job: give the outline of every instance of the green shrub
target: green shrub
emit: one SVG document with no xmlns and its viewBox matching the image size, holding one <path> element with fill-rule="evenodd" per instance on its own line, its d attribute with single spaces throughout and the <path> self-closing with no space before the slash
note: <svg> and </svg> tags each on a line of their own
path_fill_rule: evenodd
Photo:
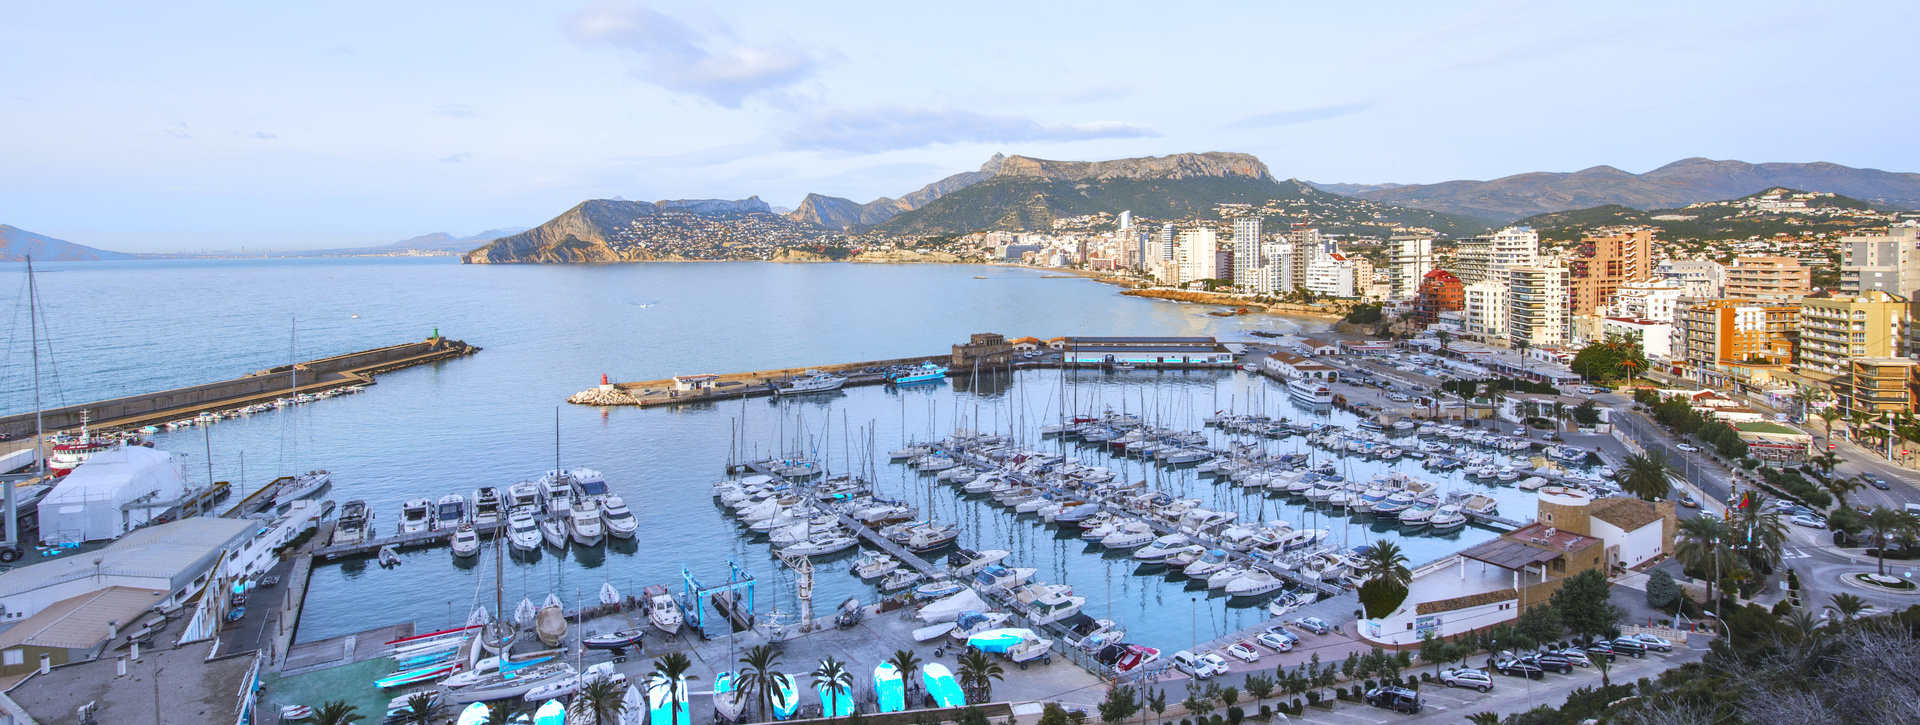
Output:
<svg viewBox="0 0 1920 725">
<path fill-rule="evenodd" d="M 1271 705 L 1262 704 L 1259 711 L 1261 719 L 1270 719 L 1273 711 Z"/>
</svg>

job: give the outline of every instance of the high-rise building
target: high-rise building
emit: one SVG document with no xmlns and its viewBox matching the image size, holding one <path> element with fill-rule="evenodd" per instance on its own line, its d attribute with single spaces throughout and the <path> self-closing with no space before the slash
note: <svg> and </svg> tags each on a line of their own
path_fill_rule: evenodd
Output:
<svg viewBox="0 0 1920 725">
<path fill-rule="evenodd" d="M 1719 298 L 1724 296 L 1725 278 L 1725 268 L 1717 262 L 1706 260 L 1665 260 L 1656 267 L 1655 274 L 1665 278 L 1669 285 L 1679 287 L 1682 291 L 1682 296 L 1700 298 Z"/>
<path fill-rule="evenodd" d="M 1801 264 L 1797 257 L 1736 257 L 1726 269 L 1725 296 L 1730 298 L 1772 301 L 1794 301 L 1811 292 L 1810 269 Z"/>
<path fill-rule="evenodd" d="M 1462 239 L 1457 247 L 1455 273 L 1464 285 L 1494 278 L 1496 272 L 1513 266 L 1530 266 L 1538 264 L 1539 235 L 1530 227 L 1506 227 L 1486 237 Z"/>
<path fill-rule="evenodd" d="M 1261 218 L 1257 216 L 1237 217 L 1233 225 L 1233 255 L 1232 264 L 1233 280 L 1236 287 L 1246 291 L 1256 291 L 1261 285 L 1259 279 L 1267 262 L 1264 258 L 1261 237 Z"/>
<path fill-rule="evenodd" d="M 1131 213 L 1130 210 L 1123 210 L 1120 214 L 1118 218 L 1117 228 L 1121 230 L 1126 230 L 1132 227 Z"/>
<path fill-rule="evenodd" d="M 1415 235 L 1396 235 L 1389 240 L 1389 296 L 1394 299 L 1409 299 L 1417 293 L 1420 282 L 1433 267 L 1432 238 Z"/>
<path fill-rule="evenodd" d="M 1678 300 L 1686 295 L 1681 287 L 1673 285 L 1663 280 L 1624 283 L 1616 292 L 1612 303 L 1607 310 L 1608 316 L 1669 322 L 1673 321 Z"/>
<path fill-rule="evenodd" d="M 1171 260 L 1175 259 L 1177 243 L 1176 236 L 1176 230 L 1173 224 L 1165 223 L 1159 233 L 1159 257 L 1164 260 Z"/>
<path fill-rule="evenodd" d="M 1739 299 L 1706 299 L 1682 298 L 1677 307 L 1670 343 L 1674 360 L 1686 366 L 1685 376 L 1706 385 L 1723 386 L 1743 376 L 1736 374 L 1736 368 L 1747 366 L 1784 366 L 1792 361 L 1800 324 L 1800 305 Z"/>
<path fill-rule="evenodd" d="M 1601 306 L 1607 304 L 1622 283 L 1648 280 L 1652 275 L 1652 230 L 1633 230 L 1611 235 L 1585 237 L 1574 254 L 1568 261 L 1569 279 L 1568 285 L 1570 314 L 1588 316 L 1597 314 Z"/>
<path fill-rule="evenodd" d="M 1494 278 L 1463 286 L 1463 315 L 1465 322 L 1464 335 L 1469 339 L 1484 343 L 1505 346 L 1509 343 L 1507 329 L 1509 284 L 1506 273 L 1502 271 Z"/>
<path fill-rule="evenodd" d="M 1858 293 L 1811 296 L 1800 299 L 1798 362 L 1802 373 L 1836 377 L 1846 372 L 1848 358 L 1873 357 L 1901 357 L 1907 353 L 1906 332 L 1910 322 L 1908 300 L 1882 290 L 1869 290 Z"/>
<path fill-rule="evenodd" d="M 1920 227 L 1908 225 L 1894 225 L 1884 233 L 1846 236 L 1839 241 L 1842 253 L 1841 290 L 1850 293 L 1877 290 L 1891 293 L 1912 299 L 1920 288 Z"/>
<path fill-rule="evenodd" d="M 1546 348 L 1564 346 L 1567 341 L 1568 311 L 1566 307 L 1568 270 L 1561 267 L 1525 266 L 1509 268 L 1507 272 L 1509 282 L 1507 326 L 1510 344 L 1515 347 Z"/>
<path fill-rule="evenodd" d="M 1184 259 L 1180 283 L 1203 279 L 1219 279 L 1219 267 L 1218 244 L 1215 231 L 1207 226 L 1181 232 L 1178 244 Z"/>
<path fill-rule="evenodd" d="M 1443 269 L 1435 269 L 1425 275 L 1414 298 L 1412 322 L 1423 329 L 1437 321 L 1440 313 L 1463 310 L 1465 306 L 1464 287 L 1457 276 Z"/>
<path fill-rule="evenodd" d="M 1330 252 L 1309 264 L 1307 271 L 1308 278 L 1305 287 L 1314 293 L 1334 297 L 1347 298 L 1356 297 L 1355 264 L 1344 254 L 1337 252 Z"/>
</svg>

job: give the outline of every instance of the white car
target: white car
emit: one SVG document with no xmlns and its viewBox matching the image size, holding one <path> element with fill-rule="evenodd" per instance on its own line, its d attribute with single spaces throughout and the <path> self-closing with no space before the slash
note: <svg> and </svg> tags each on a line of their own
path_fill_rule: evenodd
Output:
<svg viewBox="0 0 1920 725">
<path fill-rule="evenodd" d="M 1807 514 L 1794 515 L 1789 521 L 1794 524 L 1805 527 L 1820 529 L 1827 529 L 1827 524 L 1822 518 Z"/>
<path fill-rule="evenodd" d="M 1325 634 L 1332 629 L 1332 625 L 1317 617 L 1305 617 L 1294 620 L 1293 624 L 1299 628 L 1317 635 L 1321 634 Z"/>
<path fill-rule="evenodd" d="M 1657 651 L 1669 652 L 1673 650 L 1674 644 L 1670 641 L 1664 638 L 1648 633 L 1641 633 L 1633 636 L 1633 639 L 1641 643 L 1645 649 Z"/>
<path fill-rule="evenodd" d="M 1261 654 L 1250 641 L 1237 641 L 1226 649 L 1227 655 L 1248 663 L 1255 663 L 1261 658 Z"/>
<path fill-rule="evenodd" d="M 1701 449 L 1690 444 L 1683 443 L 1676 445 L 1676 448 L 1681 451 L 1690 453 L 1697 452 Z"/>
<path fill-rule="evenodd" d="M 1392 393 L 1387 396 L 1390 401 L 1397 402 L 1409 402 L 1410 399 L 1407 395 L 1399 393 Z"/>
<path fill-rule="evenodd" d="M 1227 663 L 1217 655 L 1197 655 L 1189 651 L 1183 650 L 1173 654 L 1172 663 L 1175 668 L 1197 679 L 1204 680 L 1227 672 Z"/>
<path fill-rule="evenodd" d="M 1493 680 L 1486 672 L 1476 669 L 1460 668 L 1446 670 L 1442 672 L 1439 679 L 1450 687 L 1457 687 L 1472 688 L 1484 693 L 1493 688 Z"/>
<path fill-rule="evenodd" d="M 1294 640 L 1289 636 L 1272 632 L 1264 632 L 1256 637 L 1256 641 L 1261 645 L 1278 652 L 1289 652 L 1292 648 Z"/>
</svg>

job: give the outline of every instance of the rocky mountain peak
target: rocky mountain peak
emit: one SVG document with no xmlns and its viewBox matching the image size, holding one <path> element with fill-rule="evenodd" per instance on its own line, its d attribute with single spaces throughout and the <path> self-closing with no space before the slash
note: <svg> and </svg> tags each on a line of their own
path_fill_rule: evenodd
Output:
<svg viewBox="0 0 1920 725">
<path fill-rule="evenodd" d="M 1248 153 L 1208 152 L 1090 162 L 1045 160 L 1021 156 L 998 158 L 997 176 L 1034 177 L 1055 181 L 1131 179 L 1135 180 L 1154 179 L 1174 180 L 1210 177 L 1224 178 L 1235 177 L 1268 180 L 1272 178 L 1265 164 Z"/>
</svg>

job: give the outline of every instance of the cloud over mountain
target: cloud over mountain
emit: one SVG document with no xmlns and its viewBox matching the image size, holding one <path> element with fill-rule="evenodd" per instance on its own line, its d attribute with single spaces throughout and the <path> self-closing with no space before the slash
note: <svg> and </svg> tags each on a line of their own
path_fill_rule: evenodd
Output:
<svg viewBox="0 0 1920 725">
<path fill-rule="evenodd" d="M 806 51 L 785 46 L 744 44 L 728 45 L 679 20 L 637 3 L 620 0 L 602 0 L 573 15 L 567 22 L 568 34 L 584 45 L 604 45 L 629 53 L 640 61 L 634 72 L 635 77 L 673 91 L 698 95 L 724 107 L 737 108 L 754 94 L 784 88 L 813 74 L 819 60 Z"/>
<path fill-rule="evenodd" d="M 784 145 L 792 150 L 826 150 L 869 153 L 953 143 L 994 143 L 1154 137 L 1160 134 L 1145 125 L 1113 121 L 1074 123 L 1046 123 L 1018 114 L 999 115 L 954 108 L 901 105 L 886 105 L 855 109 L 822 110 L 802 120 L 781 138 Z"/>
</svg>

